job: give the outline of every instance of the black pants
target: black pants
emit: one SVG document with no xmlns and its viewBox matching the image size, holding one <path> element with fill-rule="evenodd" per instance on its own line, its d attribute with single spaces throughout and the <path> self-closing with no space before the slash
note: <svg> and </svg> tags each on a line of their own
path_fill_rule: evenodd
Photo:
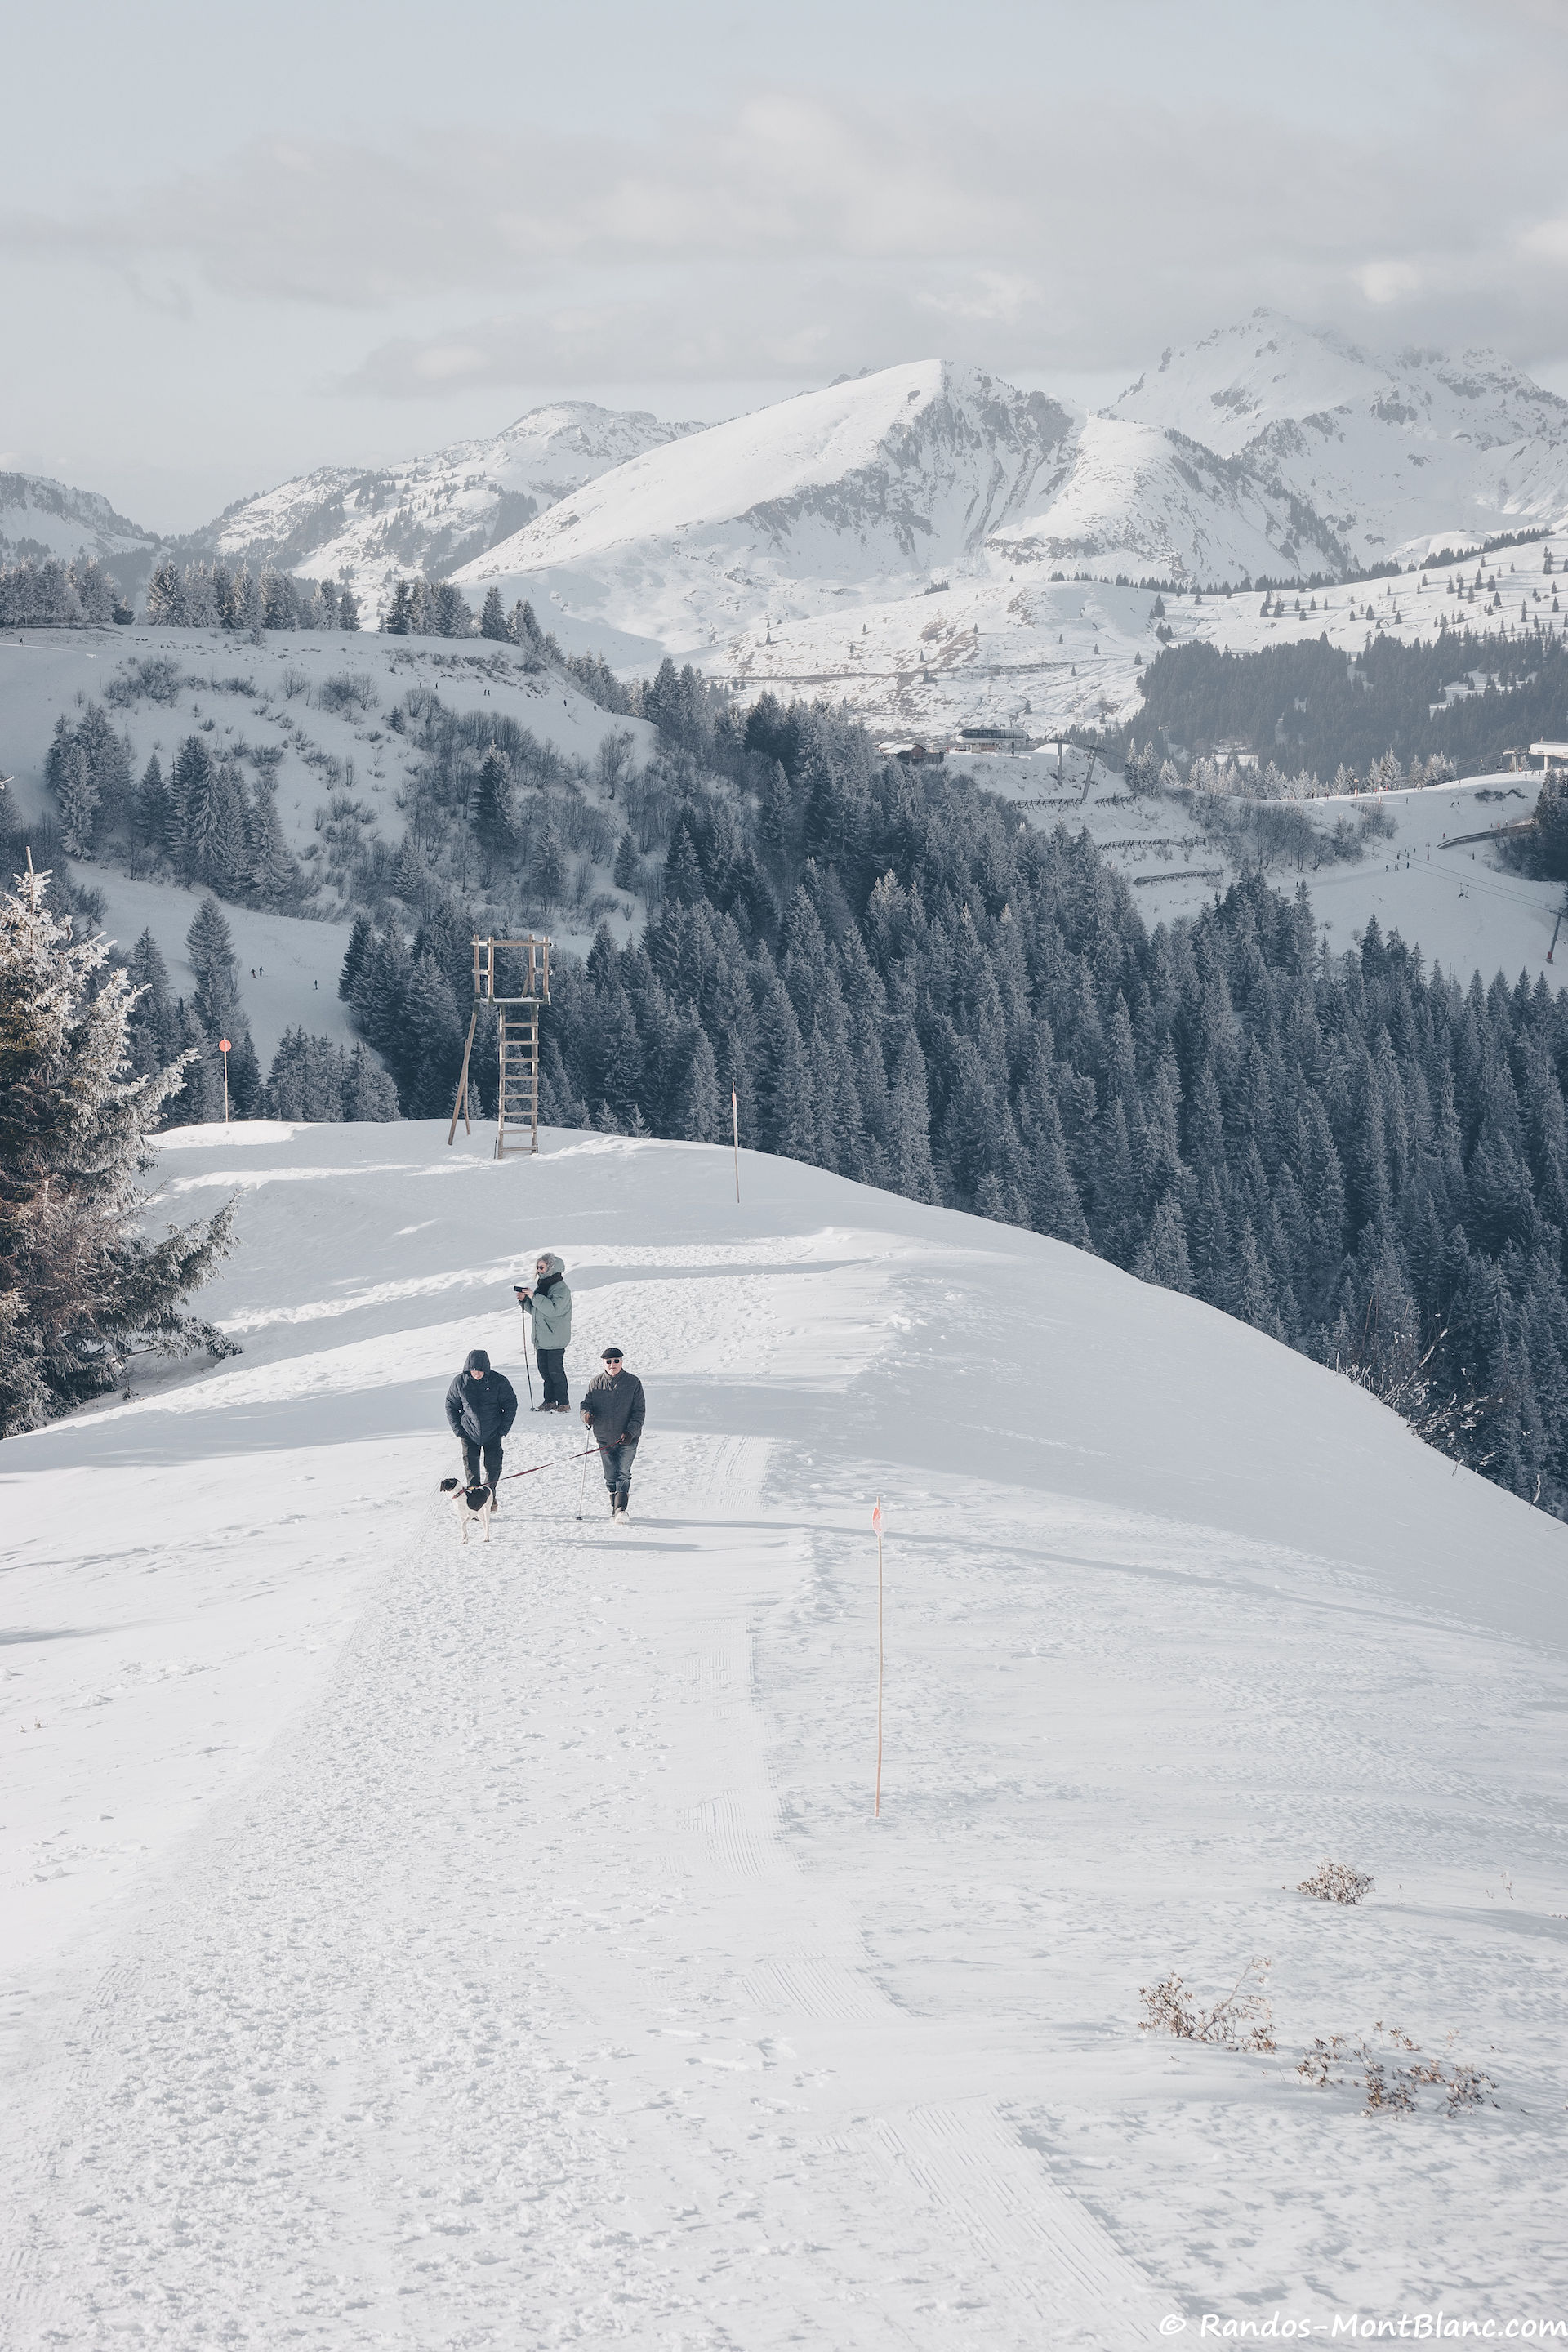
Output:
<svg viewBox="0 0 1568 2352">
<path fill-rule="evenodd" d="M 482 1451 L 485 1483 L 494 1491 L 501 1473 L 502 1464 L 502 1439 L 498 1435 L 483 1441 Z M 481 1447 L 479 1442 L 464 1437 L 461 1441 L 467 1483 L 471 1486 L 479 1483 Z"/>
<path fill-rule="evenodd" d="M 629 1491 L 631 1473 L 637 1448 L 638 1440 L 629 1439 L 617 1445 L 605 1445 L 601 1448 L 601 1461 L 605 1485 L 612 1494 L 619 1487 Z"/>
<path fill-rule="evenodd" d="M 569 1392 L 563 1369 L 564 1349 L 535 1348 L 536 1360 L 542 1384 L 542 1402 L 545 1406 L 570 1405 Z"/>
</svg>

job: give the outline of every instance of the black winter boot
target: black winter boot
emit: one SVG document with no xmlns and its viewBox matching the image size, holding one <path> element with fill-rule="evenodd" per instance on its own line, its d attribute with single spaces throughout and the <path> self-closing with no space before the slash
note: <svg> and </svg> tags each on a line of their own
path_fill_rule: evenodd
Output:
<svg viewBox="0 0 1568 2352">
<path fill-rule="evenodd" d="M 614 1509 L 616 1516 L 626 1516 L 628 1510 L 629 1501 L 629 1484 L 618 1484 L 615 1491 Z"/>
</svg>

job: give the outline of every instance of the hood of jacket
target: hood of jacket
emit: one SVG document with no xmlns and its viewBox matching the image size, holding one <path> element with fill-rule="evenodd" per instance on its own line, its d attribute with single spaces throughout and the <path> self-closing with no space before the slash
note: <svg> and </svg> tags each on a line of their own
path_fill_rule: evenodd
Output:
<svg viewBox="0 0 1568 2352">
<path fill-rule="evenodd" d="M 466 1375 L 476 1370 L 488 1374 L 491 1368 L 488 1351 L 477 1349 L 468 1353 L 463 1369 Z"/>
<path fill-rule="evenodd" d="M 542 1253 L 542 1260 L 545 1269 L 545 1274 L 542 1280 L 548 1280 L 563 1276 L 565 1268 L 563 1260 L 556 1254 L 552 1252 Z"/>
</svg>

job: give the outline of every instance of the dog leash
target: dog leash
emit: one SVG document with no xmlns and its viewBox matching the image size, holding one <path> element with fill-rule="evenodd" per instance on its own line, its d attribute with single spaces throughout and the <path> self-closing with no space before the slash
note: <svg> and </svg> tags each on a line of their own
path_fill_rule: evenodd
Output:
<svg viewBox="0 0 1568 2352">
<path fill-rule="evenodd" d="M 615 1449 L 597 1444 L 575 1454 L 563 1456 L 512 1473 L 503 1473 L 498 1484 L 534 1475 L 556 1466 L 563 1466 L 573 1459 L 584 1460 L 595 1454 L 600 1454 Z M 453 1479 L 448 1488 L 444 1481 L 443 1491 L 452 1491 L 464 1482 Z"/>
</svg>

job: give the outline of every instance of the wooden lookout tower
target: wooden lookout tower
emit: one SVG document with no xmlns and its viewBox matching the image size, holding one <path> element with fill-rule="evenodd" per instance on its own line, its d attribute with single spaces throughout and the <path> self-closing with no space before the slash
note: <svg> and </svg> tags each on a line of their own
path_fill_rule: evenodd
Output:
<svg viewBox="0 0 1568 2352">
<path fill-rule="evenodd" d="M 550 939 L 530 935 L 522 939 L 473 938 L 474 1002 L 447 1141 L 453 1143 L 458 1117 L 471 1134 L 468 1108 L 468 1073 L 472 1045 L 481 1011 L 493 1008 L 497 1018 L 499 1082 L 495 1156 L 538 1151 L 540 1013 L 549 1002 Z M 510 961 L 500 969 L 500 981 L 520 982 L 519 993 L 507 993 L 498 987 L 497 950 L 507 951 Z"/>
</svg>

